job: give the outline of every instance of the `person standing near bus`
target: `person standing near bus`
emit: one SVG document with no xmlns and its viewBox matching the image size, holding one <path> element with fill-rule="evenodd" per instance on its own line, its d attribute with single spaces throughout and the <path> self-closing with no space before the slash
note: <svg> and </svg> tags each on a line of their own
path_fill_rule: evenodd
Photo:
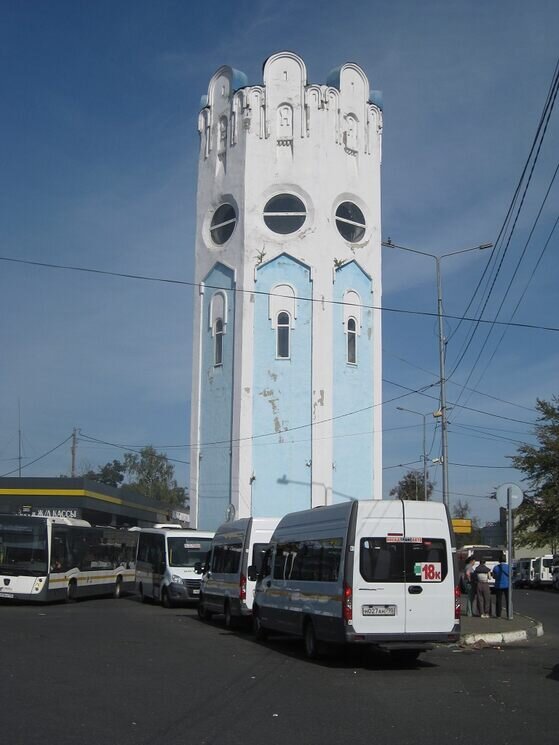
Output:
<svg viewBox="0 0 559 745">
<path fill-rule="evenodd" d="M 468 617 L 472 617 L 473 613 L 474 602 L 476 595 L 476 590 L 473 575 L 475 559 L 472 555 L 466 559 L 462 576 L 462 589 L 467 598 L 466 611 Z"/>
<path fill-rule="evenodd" d="M 491 573 L 495 580 L 496 610 L 496 617 L 501 618 L 503 598 L 504 596 L 505 600 L 507 618 L 509 614 L 509 595 L 508 591 L 509 585 L 509 565 L 506 561 L 504 555 L 502 555 L 499 564 L 493 568 Z"/>
<path fill-rule="evenodd" d="M 491 614 L 491 595 L 489 583 L 489 579 L 491 571 L 482 559 L 482 561 L 476 568 L 473 574 L 475 580 L 478 611 L 481 618 L 489 618 Z"/>
</svg>

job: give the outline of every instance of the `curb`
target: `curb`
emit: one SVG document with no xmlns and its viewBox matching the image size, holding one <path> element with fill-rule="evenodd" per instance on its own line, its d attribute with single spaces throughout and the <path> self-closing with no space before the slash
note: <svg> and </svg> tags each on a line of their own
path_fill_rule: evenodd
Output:
<svg viewBox="0 0 559 745">
<path fill-rule="evenodd" d="M 460 640 L 461 645 L 471 646 L 481 642 L 490 645 L 502 645 L 526 640 L 543 636 L 544 632 L 542 623 L 528 617 L 524 617 L 534 624 L 528 629 L 505 632 L 499 632 L 468 634 L 461 635 Z"/>
</svg>

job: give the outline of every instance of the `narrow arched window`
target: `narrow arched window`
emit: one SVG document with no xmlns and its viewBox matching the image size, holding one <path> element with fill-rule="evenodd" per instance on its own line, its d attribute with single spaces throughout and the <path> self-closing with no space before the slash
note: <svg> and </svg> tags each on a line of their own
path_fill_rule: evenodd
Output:
<svg viewBox="0 0 559 745">
<path fill-rule="evenodd" d="M 290 318 L 288 313 L 281 311 L 283 312 L 278 313 L 276 328 L 277 337 L 276 352 L 277 358 L 290 358 Z"/>
<path fill-rule="evenodd" d="M 351 364 L 356 364 L 356 322 L 354 318 L 349 318 L 347 322 L 347 362 Z"/>
<path fill-rule="evenodd" d="M 215 320 L 214 329 L 214 366 L 219 366 L 223 364 L 223 335 L 224 331 L 223 324 L 223 320 L 219 318 Z"/>
</svg>

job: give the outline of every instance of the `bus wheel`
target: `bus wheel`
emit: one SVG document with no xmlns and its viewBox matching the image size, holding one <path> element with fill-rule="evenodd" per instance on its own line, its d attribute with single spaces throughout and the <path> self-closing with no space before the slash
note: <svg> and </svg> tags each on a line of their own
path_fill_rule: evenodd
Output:
<svg viewBox="0 0 559 745">
<path fill-rule="evenodd" d="M 113 597 L 116 599 L 120 599 L 122 596 L 122 581 L 120 577 L 118 577 L 115 583 L 114 589 L 113 592 Z"/>
<path fill-rule="evenodd" d="M 173 606 L 173 602 L 172 602 L 168 592 L 167 588 L 163 588 L 162 590 L 161 597 L 161 602 L 163 607 L 167 609 L 172 608 Z"/>
<path fill-rule="evenodd" d="M 200 620 L 205 621 L 209 621 L 212 615 L 210 611 L 206 607 L 202 597 L 200 599 L 197 608 L 197 613 Z"/>
<path fill-rule="evenodd" d="M 67 601 L 71 602 L 75 602 L 77 598 L 77 588 L 76 581 L 72 579 L 69 583 L 67 587 Z"/>
<path fill-rule="evenodd" d="M 307 620 L 304 627 L 304 631 L 303 635 L 304 641 L 305 652 L 308 659 L 316 659 L 319 655 L 319 644 L 317 640 L 313 624 L 311 620 Z"/>
<path fill-rule="evenodd" d="M 225 623 L 225 627 L 230 630 L 234 629 L 236 626 L 236 619 L 233 615 L 231 611 L 231 607 L 229 601 L 226 601 L 224 611 Z"/>
<path fill-rule="evenodd" d="M 253 607 L 253 629 L 256 641 L 261 642 L 266 641 L 268 635 L 266 629 L 263 627 L 258 610 L 257 608 Z"/>
</svg>

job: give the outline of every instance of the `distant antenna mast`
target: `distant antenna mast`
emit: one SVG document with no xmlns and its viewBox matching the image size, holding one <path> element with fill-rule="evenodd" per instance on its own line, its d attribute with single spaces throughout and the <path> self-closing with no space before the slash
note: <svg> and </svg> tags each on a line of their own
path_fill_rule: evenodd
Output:
<svg viewBox="0 0 559 745">
<path fill-rule="evenodd" d="M 77 443 L 77 434 L 78 430 L 74 427 L 72 434 L 71 459 L 71 477 L 74 478 L 76 477 L 76 465 Z"/>
<path fill-rule="evenodd" d="M 22 475 L 22 441 L 21 418 L 21 411 L 20 400 L 18 397 L 18 475 L 20 479 Z"/>
</svg>

